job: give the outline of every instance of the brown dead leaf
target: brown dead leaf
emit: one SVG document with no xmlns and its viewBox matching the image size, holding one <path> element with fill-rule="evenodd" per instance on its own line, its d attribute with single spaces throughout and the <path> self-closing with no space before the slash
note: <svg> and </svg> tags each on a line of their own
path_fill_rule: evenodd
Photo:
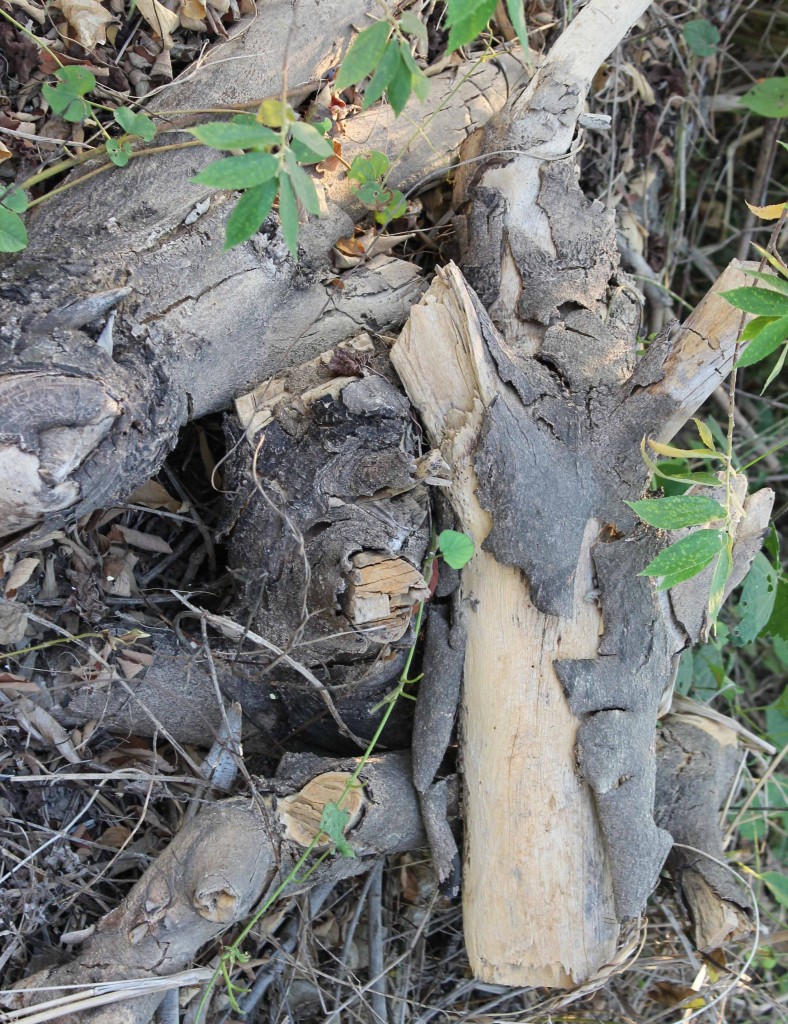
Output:
<svg viewBox="0 0 788 1024">
<path fill-rule="evenodd" d="M 128 544 L 138 549 L 153 552 L 168 554 L 172 552 L 172 548 L 164 539 L 153 534 L 147 534 L 132 528 L 118 524 L 114 524 L 109 535 L 110 541 L 124 541 Z"/>
<path fill-rule="evenodd" d="M 45 709 L 35 704 L 27 698 L 17 701 L 14 711 L 18 721 L 23 728 L 35 735 L 36 733 L 55 746 L 59 753 L 72 764 L 78 764 L 81 760 L 68 733 Z"/>
<path fill-rule="evenodd" d="M 130 503 L 153 509 L 164 509 L 174 513 L 186 511 L 185 506 L 177 499 L 171 496 L 167 490 L 158 482 L 151 480 L 138 487 L 130 494 L 128 499 Z"/>
<path fill-rule="evenodd" d="M 53 0 L 52 6 L 59 8 L 76 34 L 76 38 L 80 45 L 89 51 L 97 45 L 106 42 L 106 27 L 108 23 L 115 20 L 115 16 L 104 8 L 97 0 Z"/>
<path fill-rule="evenodd" d="M 154 32 L 160 36 L 166 49 L 171 49 L 174 44 L 171 33 L 179 26 L 179 15 L 167 9 L 157 0 L 138 0 L 137 5 L 139 12 Z"/>
<path fill-rule="evenodd" d="M 19 561 L 14 567 L 5 586 L 5 597 L 11 599 L 15 597 L 19 589 L 29 580 L 33 573 L 40 565 L 40 560 L 36 557 L 28 557 Z"/>
<path fill-rule="evenodd" d="M 131 831 L 128 827 L 121 825 L 114 825 L 107 828 L 98 838 L 98 842 L 102 845 L 118 849 L 122 848 L 129 839 L 131 835 Z"/>
<path fill-rule="evenodd" d="M 34 682 L 22 676 L 16 675 L 9 672 L 0 672 L 0 689 L 3 693 L 12 698 L 25 694 L 41 694 L 41 688 Z"/>
<path fill-rule="evenodd" d="M 205 0 L 183 0 L 179 10 L 179 15 L 184 16 L 194 21 L 202 20 L 206 14 L 206 4 Z"/>
<path fill-rule="evenodd" d="M 10 159 L 13 155 L 10 149 L 0 140 L 0 162 Z"/>
<path fill-rule="evenodd" d="M 129 597 L 138 591 L 133 569 L 138 560 L 136 556 L 113 545 L 109 554 L 102 560 L 101 587 L 106 593 L 119 597 Z"/>
</svg>

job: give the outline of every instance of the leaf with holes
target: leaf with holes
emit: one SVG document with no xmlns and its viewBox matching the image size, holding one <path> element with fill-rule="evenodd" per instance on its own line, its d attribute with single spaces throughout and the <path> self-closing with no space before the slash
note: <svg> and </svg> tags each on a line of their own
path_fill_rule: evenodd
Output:
<svg viewBox="0 0 788 1024">
<path fill-rule="evenodd" d="M 696 576 L 713 560 L 727 542 L 727 533 L 723 530 L 701 530 L 681 539 L 659 553 L 639 575 L 653 577 L 664 577 L 659 589 L 667 589 Z"/>
<path fill-rule="evenodd" d="M 224 246 L 225 250 L 248 240 L 259 230 L 272 208 L 277 189 L 277 180 L 273 178 L 269 181 L 245 191 L 227 221 Z"/>
<path fill-rule="evenodd" d="M 485 28 L 493 16 L 498 0 L 447 0 L 446 8 L 447 12 L 446 21 L 449 28 L 448 49 L 449 53 L 468 43 L 472 42 Z"/>
<path fill-rule="evenodd" d="M 643 522 L 660 529 L 673 530 L 691 526 L 703 525 L 714 520 L 725 519 L 727 510 L 713 498 L 696 495 L 677 496 L 626 502 Z"/>
<path fill-rule="evenodd" d="M 122 140 L 108 139 L 105 144 L 106 151 L 112 163 L 119 167 L 123 167 L 127 165 L 133 151 L 131 144 L 128 140 Z"/>
<path fill-rule="evenodd" d="M 361 32 L 356 38 L 341 65 L 333 90 L 338 93 L 352 85 L 355 85 L 374 71 L 382 57 L 392 28 L 387 21 L 381 20 Z"/>
<path fill-rule="evenodd" d="M 334 801 L 325 805 L 321 816 L 320 827 L 321 831 L 325 833 L 334 844 L 341 856 L 348 858 L 356 858 L 355 852 L 345 836 L 344 831 L 350 820 L 349 812 L 341 808 Z"/>
<path fill-rule="evenodd" d="M 451 568 L 460 569 L 464 567 L 474 555 L 474 542 L 467 534 L 452 530 L 444 530 L 437 536 L 438 547 L 446 562 Z"/>
<path fill-rule="evenodd" d="M 732 631 L 733 638 L 741 645 L 752 643 L 768 624 L 774 609 L 777 592 L 778 573 L 763 553 L 759 552 L 755 557 L 743 584 L 738 604 L 739 621 Z"/>
<path fill-rule="evenodd" d="M 741 97 L 739 101 L 741 105 L 746 107 L 755 113 L 768 118 L 785 118 L 788 114 L 788 77 L 773 77 L 761 80 L 751 89 Z"/>
</svg>

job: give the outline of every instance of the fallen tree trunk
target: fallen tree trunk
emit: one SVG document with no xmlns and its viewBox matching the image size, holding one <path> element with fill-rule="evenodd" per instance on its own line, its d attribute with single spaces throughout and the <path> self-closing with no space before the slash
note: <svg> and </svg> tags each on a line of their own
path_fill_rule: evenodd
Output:
<svg viewBox="0 0 788 1024">
<path fill-rule="evenodd" d="M 292 261 L 273 218 L 252 241 L 226 252 L 222 244 L 232 196 L 192 184 L 190 178 L 217 154 L 202 147 L 158 153 L 78 186 L 34 213 L 30 225 L 31 245 L 5 272 L 0 301 L 0 435 L 0 470 L 18 485 L 0 501 L 0 538 L 13 539 L 40 525 L 39 535 L 88 512 L 153 475 L 186 418 L 217 410 L 284 366 L 295 365 L 366 327 L 377 332 L 399 327 L 423 286 L 416 267 L 383 254 L 339 277 L 331 262 L 332 248 L 367 212 L 351 191 L 344 171 L 324 173 L 325 217 L 301 226 L 299 263 Z M 525 74 L 521 62 L 505 53 L 500 59 L 436 74 L 426 105 L 410 104 L 407 116 L 395 121 L 389 109 L 374 108 L 347 120 L 340 136 L 346 160 L 375 148 L 401 153 L 388 184 L 407 190 L 438 169 L 445 170 L 461 139 L 498 109 Z M 274 27 L 290 25 L 291 4 L 272 0 L 250 29 L 219 49 L 215 65 L 211 61 L 150 108 L 153 114 L 165 103 L 200 110 L 227 103 L 227 77 L 244 68 L 242 101 L 248 105 L 281 91 L 281 53 L 269 45 Z M 305 96 L 340 59 L 355 24 L 363 24 L 372 0 L 338 4 L 306 0 L 298 8 L 298 24 L 310 26 L 291 53 L 289 80 Z M 93 341 L 109 310 L 120 303 L 111 353 Z M 162 143 L 183 141 L 168 115 L 159 115 Z M 412 129 L 414 117 L 429 123 L 429 134 Z M 230 98 L 242 102 L 237 84 Z"/>
<path fill-rule="evenodd" d="M 454 266 L 440 272 L 392 350 L 392 359 L 434 445 L 455 471 L 449 496 L 461 527 L 473 537 L 478 551 L 461 578 L 469 632 L 464 677 L 461 745 L 465 799 L 464 913 L 466 942 L 474 975 L 495 984 L 569 986 L 585 981 L 614 956 L 620 923 L 641 913 L 671 846 L 670 836 L 653 823 L 655 720 L 678 653 L 700 630 L 708 595 L 696 588 L 682 610 L 639 574 L 661 543 L 637 524 L 623 500 L 642 498 L 649 472 L 639 453 L 644 435 L 667 441 L 731 369 L 740 315 L 715 293 L 742 280 L 732 267 L 677 335 L 657 339 L 637 366 L 638 293 L 619 272 L 612 213 L 586 201 L 577 185 L 569 148 L 590 81 L 599 63 L 649 4 L 603 0 L 583 8 L 525 91 L 468 141 L 462 153 L 483 159 L 458 174 L 454 200 L 462 213 L 464 265 L 477 296 Z M 773 495 L 765 491 L 753 507 L 753 533 L 765 528 Z M 749 541 L 743 538 L 739 562 L 749 565 Z"/>
</svg>

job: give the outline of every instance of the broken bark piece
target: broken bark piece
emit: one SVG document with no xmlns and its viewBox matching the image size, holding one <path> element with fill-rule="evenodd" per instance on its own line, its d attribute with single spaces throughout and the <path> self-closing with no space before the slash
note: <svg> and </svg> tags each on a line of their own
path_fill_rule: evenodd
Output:
<svg viewBox="0 0 788 1024">
<path fill-rule="evenodd" d="M 422 574 L 407 559 L 366 551 L 352 555 L 344 608 L 349 620 L 359 626 L 372 622 L 387 623 L 389 628 L 382 635 L 389 641 L 399 640 L 407 629 L 414 606 L 428 597 L 429 593 Z"/>
<path fill-rule="evenodd" d="M 692 715 L 669 715 L 664 719 L 657 740 L 657 820 L 672 836 L 676 844 L 668 861 L 677 889 L 692 921 L 694 942 L 700 951 L 709 952 L 752 930 L 752 896 L 731 871 L 716 863 L 725 859 L 721 841 L 720 812 L 742 759 L 735 733 L 718 723 Z"/>
</svg>

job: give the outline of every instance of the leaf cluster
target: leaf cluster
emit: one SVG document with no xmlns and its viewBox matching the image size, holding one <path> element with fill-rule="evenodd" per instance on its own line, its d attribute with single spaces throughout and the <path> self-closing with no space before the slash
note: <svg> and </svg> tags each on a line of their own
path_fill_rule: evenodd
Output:
<svg viewBox="0 0 788 1024">
<path fill-rule="evenodd" d="M 401 190 L 389 188 L 384 181 L 390 165 L 388 157 L 380 151 L 372 151 L 366 157 L 360 156 L 355 158 L 348 173 L 348 178 L 360 184 L 353 187 L 353 192 L 366 207 L 374 212 L 375 220 L 384 227 L 392 220 L 403 215 L 407 209 L 407 203 Z"/>
<path fill-rule="evenodd" d="M 773 274 L 756 271 L 744 271 L 748 275 L 764 282 L 767 286 L 745 286 L 721 293 L 724 298 L 736 308 L 754 316 L 741 333 L 740 340 L 750 343 L 737 363 L 737 367 L 745 367 L 753 365 L 768 357 L 782 345 L 782 350 L 762 389 L 762 394 L 782 370 L 788 353 L 788 270 L 779 259 L 759 247 L 759 251 L 777 273 Z"/>
<path fill-rule="evenodd" d="M 297 258 L 298 222 L 298 202 L 309 214 L 320 215 L 321 203 L 313 180 L 301 165 L 314 164 L 334 154 L 333 145 L 325 135 L 326 123 L 317 126 L 300 121 L 290 105 L 279 100 L 267 99 L 261 104 L 256 116 L 249 114 L 239 114 L 229 122 L 213 122 L 190 130 L 191 134 L 207 147 L 238 154 L 224 157 L 210 164 L 193 179 L 194 183 L 222 189 L 241 191 L 242 195 L 227 222 L 224 248 L 228 249 L 250 239 L 260 228 L 277 200 L 283 237 L 293 257 Z"/>
</svg>

